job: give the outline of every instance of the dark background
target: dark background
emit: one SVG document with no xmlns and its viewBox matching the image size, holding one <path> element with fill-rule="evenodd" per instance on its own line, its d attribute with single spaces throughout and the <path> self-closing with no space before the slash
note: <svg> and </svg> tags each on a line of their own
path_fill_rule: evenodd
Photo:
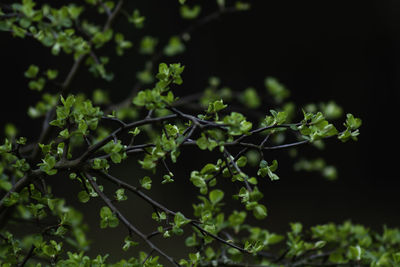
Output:
<svg viewBox="0 0 400 267">
<path fill-rule="evenodd" d="M 176 59 L 166 59 L 167 62 L 180 61 L 186 68 L 183 76 L 184 84 L 175 90 L 177 95 L 203 90 L 207 83 L 208 77 L 214 75 L 220 77 L 223 84 L 239 91 L 251 86 L 265 91 L 263 83 L 266 76 L 276 77 L 292 91 L 292 99 L 300 105 L 315 102 L 334 100 L 346 111 L 364 120 L 359 141 L 342 144 L 334 140 L 328 142 L 326 150 L 305 149 L 303 153 L 313 156 L 323 156 L 329 164 L 335 164 L 339 172 L 339 181 L 329 182 L 314 174 L 295 173 L 288 162 L 281 160 L 278 172 L 282 179 L 274 183 L 267 181 L 261 186 L 270 215 L 262 225 L 274 231 L 282 233 L 288 228 L 288 222 L 300 221 L 307 225 L 331 222 L 341 222 L 348 219 L 380 231 L 382 225 L 399 226 L 400 213 L 399 202 L 398 147 L 399 93 L 400 5 L 399 1 L 253 1 L 253 10 L 238 14 L 229 14 L 195 31 L 184 55 Z M 39 135 L 41 121 L 31 122 L 26 114 L 27 107 L 33 104 L 38 95 L 27 90 L 27 81 L 22 75 L 30 64 L 51 67 L 62 65 L 59 70 L 63 75 L 72 63 L 66 56 L 53 57 L 37 43 L 13 38 L 6 33 L 0 33 L 0 60 L 2 92 L 0 111 L 1 127 L 8 121 L 14 121 L 24 135 L 35 138 Z M 128 9 L 138 7 L 146 17 L 146 27 L 140 31 L 133 30 L 126 35 L 134 41 L 135 50 L 143 33 L 158 36 L 161 46 L 171 34 L 177 34 L 191 23 L 178 18 L 178 1 L 146 1 L 130 3 Z M 199 169 L 205 161 L 188 153 L 179 165 L 173 167 L 175 172 L 181 174 L 182 183 L 164 187 L 156 187 L 151 195 L 174 210 L 182 210 L 191 215 L 191 201 L 196 199 L 188 182 L 188 168 Z M 141 69 L 143 58 L 134 55 L 133 51 L 114 63 L 116 80 L 112 85 L 98 84 L 86 79 L 83 69 L 72 84 L 75 90 L 91 90 L 98 87 L 111 89 L 112 95 L 116 100 L 129 93 L 134 81 L 135 72 Z M 121 244 L 116 230 L 109 235 L 98 235 L 97 210 L 81 205 L 87 218 L 92 218 L 94 225 L 90 233 L 101 241 L 114 240 L 116 245 Z M 131 167 L 134 162 L 129 161 L 119 173 L 141 177 L 137 170 Z M 216 9 L 214 1 L 202 1 L 203 5 L 202 17 Z M 72 188 L 55 188 L 53 188 L 74 203 Z M 94 244 L 94 253 L 103 253 L 108 250 L 102 241 Z M 133 219 L 142 224 L 145 219 L 132 211 Z M 128 213 L 139 204 L 125 208 Z M 122 21 L 116 20 L 117 25 L 122 25 Z"/>
</svg>

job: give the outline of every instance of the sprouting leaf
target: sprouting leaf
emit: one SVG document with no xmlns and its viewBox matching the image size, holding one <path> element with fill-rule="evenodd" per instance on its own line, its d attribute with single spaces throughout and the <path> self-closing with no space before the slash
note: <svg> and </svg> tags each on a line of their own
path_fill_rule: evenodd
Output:
<svg viewBox="0 0 400 267">
<path fill-rule="evenodd" d="M 115 195 L 115 199 L 118 201 L 124 201 L 128 199 L 125 193 L 125 189 L 121 188 L 120 188 L 116 190 Z"/>
<path fill-rule="evenodd" d="M 140 181 L 140 185 L 141 183 L 142 188 L 149 190 L 151 189 L 151 185 L 152 181 L 150 177 L 148 176 L 143 177 Z"/>
<path fill-rule="evenodd" d="M 263 159 L 260 163 L 258 173 L 257 171 L 257 175 L 264 177 L 267 175 L 269 176 L 272 181 L 277 180 L 279 180 L 279 177 L 273 172 L 277 169 L 278 165 L 278 162 L 275 160 L 274 159 L 271 165 L 270 165 L 264 160 Z"/>
<path fill-rule="evenodd" d="M 358 118 L 355 118 L 352 114 L 348 114 L 347 113 L 346 118 L 347 116 L 345 126 L 349 128 L 350 130 L 354 130 L 358 129 L 361 125 L 362 124 L 362 120 Z"/>
<path fill-rule="evenodd" d="M 119 221 L 115 214 L 113 214 L 113 213 L 109 207 L 105 206 L 101 208 L 100 213 L 100 217 L 101 219 L 100 223 L 100 227 L 103 228 L 109 227 L 114 228 L 118 226 L 119 225 Z"/>
<path fill-rule="evenodd" d="M 129 236 L 127 236 L 124 240 L 124 244 L 122 248 L 125 251 L 129 250 L 130 247 L 131 249 L 131 247 L 139 245 L 139 243 L 132 240 L 133 239 Z"/>
<path fill-rule="evenodd" d="M 140 29 L 141 27 L 142 29 L 145 19 L 145 17 L 140 15 L 140 11 L 137 9 L 136 8 L 133 12 L 133 13 L 128 19 L 129 22 L 134 24 L 136 28 Z"/>
</svg>

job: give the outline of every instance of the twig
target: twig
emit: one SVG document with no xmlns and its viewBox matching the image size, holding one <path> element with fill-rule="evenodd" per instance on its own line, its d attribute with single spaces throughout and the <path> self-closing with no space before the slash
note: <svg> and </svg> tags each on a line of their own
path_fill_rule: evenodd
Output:
<svg viewBox="0 0 400 267">
<path fill-rule="evenodd" d="M 150 248 L 155 251 L 175 266 L 180 266 L 173 258 L 169 256 L 163 251 L 156 246 L 148 239 L 146 235 L 145 235 L 129 222 L 129 220 L 120 212 L 118 208 L 116 208 L 110 199 L 102 192 L 93 178 L 90 174 L 86 173 L 86 176 L 89 182 L 93 188 L 100 197 L 105 203 L 125 226 L 131 231 L 138 236 L 144 241 L 145 241 Z"/>
<path fill-rule="evenodd" d="M 117 185 L 130 191 L 138 196 L 147 202 L 152 206 L 157 208 L 163 211 L 168 215 L 175 216 L 176 212 L 172 211 L 156 201 L 146 195 L 137 188 L 105 172 L 95 171 L 103 177 Z M 200 226 L 195 220 L 190 219 L 189 225 L 190 224 L 196 228 L 202 233 L 211 237 L 222 243 L 238 250 L 245 253 L 249 253 L 242 248 L 215 235 L 207 231 Z"/>
<path fill-rule="evenodd" d="M 35 247 L 36 246 L 32 245 L 28 252 L 25 256 L 23 260 L 19 265 L 18 263 L 18 267 L 23 267 L 32 256 L 33 254 L 33 250 L 34 252 Z"/>
</svg>

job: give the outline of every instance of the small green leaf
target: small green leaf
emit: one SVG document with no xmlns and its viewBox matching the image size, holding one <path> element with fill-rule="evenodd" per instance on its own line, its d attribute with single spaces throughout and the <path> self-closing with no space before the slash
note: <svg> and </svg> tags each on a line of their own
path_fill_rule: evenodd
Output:
<svg viewBox="0 0 400 267">
<path fill-rule="evenodd" d="M 39 67 L 35 65 L 30 65 L 28 69 L 25 73 L 25 77 L 30 78 L 32 79 L 36 77 L 39 71 Z"/>
<path fill-rule="evenodd" d="M 115 195 L 115 199 L 118 201 L 122 201 L 127 200 L 127 195 L 126 197 L 125 190 L 123 188 L 119 188 L 121 189 L 116 190 Z"/>
<path fill-rule="evenodd" d="M 143 177 L 140 181 L 141 187 L 145 189 L 149 190 L 151 189 L 151 185 L 152 181 L 150 177 L 148 176 Z"/>
<path fill-rule="evenodd" d="M 240 95 L 239 99 L 242 103 L 244 105 L 249 108 L 254 109 L 260 107 L 261 103 L 260 97 L 259 96 L 257 92 L 254 88 L 248 88 Z"/>
<path fill-rule="evenodd" d="M 80 202 L 85 203 L 89 201 L 90 199 L 90 195 L 85 191 L 80 191 L 78 194 L 78 198 Z"/>
<path fill-rule="evenodd" d="M 56 70 L 48 69 L 46 73 L 48 79 L 51 80 L 55 80 L 53 79 L 57 78 L 58 74 L 58 71 Z"/>
<path fill-rule="evenodd" d="M 67 128 L 63 130 L 59 133 L 60 136 L 66 139 L 68 139 L 70 135 L 68 129 Z"/>
<path fill-rule="evenodd" d="M 182 5 L 180 9 L 180 13 L 182 17 L 182 18 L 187 19 L 193 19 L 197 18 L 201 11 L 201 9 L 200 5 L 196 5 L 192 7 L 190 7 L 187 5 Z"/>
<path fill-rule="evenodd" d="M 31 90 L 35 90 L 40 91 L 44 88 L 46 80 L 42 77 L 41 77 L 36 80 L 34 80 L 30 81 L 28 85 Z"/>
<path fill-rule="evenodd" d="M 139 243 L 132 240 L 130 236 L 127 236 L 124 240 L 124 244 L 122 248 L 125 251 L 129 250 L 129 248 L 135 246 L 139 245 Z"/>
<path fill-rule="evenodd" d="M 363 251 L 361 247 L 357 245 L 358 246 L 350 246 L 348 251 L 348 255 L 347 255 L 349 259 L 353 260 L 357 260 L 357 261 L 361 260 L 362 255 Z"/>
<path fill-rule="evenodd" d="M 163 51 L 166 56 L 170 56 L 170 57 L 183 53 L 185 50 L 185 46 L 182 42 L 180 38 L 178 36 L 175 36 L 171 37 L 167 45 L 167 46 L 164 47 L 164 51 Z"/>
<path fill-rule="evenodd" d="M 267 77 L 265 80 L 265 86 L 270 94 L 274 97 L 277 102 L 280 103 L 284 100 L 290 96 L 290 91 L 285 88 L 277 79 L 271 77 Z"/>
<path fill-rule="evenodd" d="M 216 204 L 222 200 L 224 196 L 224 192 L 218 189 L 214 189 L 216 190 L 212 190 L 209 194 L 209 196 L 211 203 L 215 205 Z"/>
<path fill-rule="evenodd" d="M 267 210 L 265 206 L 261 204 L 257 204 L 254 208 L 253 210 L 253 214 L 255 218 L 260 220 L 265 218 L 267 215 Z"/>
</svg>

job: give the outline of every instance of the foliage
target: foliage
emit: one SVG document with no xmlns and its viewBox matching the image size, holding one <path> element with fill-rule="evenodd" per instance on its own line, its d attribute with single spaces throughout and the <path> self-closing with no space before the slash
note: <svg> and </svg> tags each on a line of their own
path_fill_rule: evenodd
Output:
<svg viewBox="0 0 400 267">
<path fill-rule="evenodd" d="M 376 233 L 363 226 L 348 221 L 338 225 L 331 223 L 304 229 L 301 223 L 291 223 L 289 232 L 284 235 L 275 234 L 263 228 L 249 224 L 249 216 L 261 221 L 267 217 L 268 210 L 257 184 L 279 180 L 278 158 L 268 162 L 264 153 L 282 150 L 295 157 L 297 148 L 307 144 L 321 148 L 327 139 L 337 139 L 342 142 L 358 139 L 361 120 L 348 113 L 341 127 L 334 125 L 344 112 L 333 102 L 299 108 L 290 100 L 290 91 L 275 78 L 266 77 L 264 90 L 249 88 L 239 93 L 221 85 L 219 78 L 211 76 L 208 87 L 199 95 L 179 98 L 174 94 L 183 81 L 184 65 L 180 63 L 163 63 L 164 59 L 180 55 L 187 49 L 190 34 L 197 28 L 227 13 L 247 11 L 250 7 L 249 3 L 217 0 L 218 10 L 206 16 L 201 6 L 179 0 L 179 13 L 183 19 L 195 23 L 182 33 L 172 35 L 162 48 L 158 47 L 159 39 L 142 32 L 147 20 L 139 9 L 125 10 L 123 1 L 86 0 L 64 5 L 39 4 L 32 0 L 24 0 L 8 5 L 2 3 L 0 11 L 0 30 L 19 38 L 30 38 L 49 48 L 51 55 L 68 54 L 75 60 L 64 80 L 56 68 L 46 69 L 39 65 L 29 64 L 24 75 L 28 80 L 29 89 L 40 92 L 42 99 L 26 110 L 32 119 L 42 118 L 44 127 L 39 140 L 31 140 L 20 134 L 12 123 L 5 126 L 5 138 L 0 147 L 0 189 L 3 195 L 0 204 L 0 261 L 2 266 L 194 266 L 400 266 L 400 230 L 384 227 L 383 233 Z M 148 57 L 144 70 L 137 72 L 137 82 L 131 94 L 119 103 L 113 103 L 105 90 L 93 89 L 92 97 L 79 92 L 73 94 L 71 84 L 79 68 L 84 64 L 94 79 L 101 80 L 106 84 L 113 80 L 115 74 L 106 66 L 115 57 L 122 56 L 135 45 L 112 24 L 121 14 L 142 37 L 137 52 Z M 122 250 L 127 251 L 141 244 L 139 255 L 112 263 L 104 256 L 90 257 L 86 255 L 91 243 L 86 237 L 87 226 L 81 213 L 53 194 L 48 182 L 52 179 L 66 179 L 82 188 L 75 193 L 80 202 L 90 205 L 93 198 L 102 199 L 103 205 L 99 210 L 99 226 L 105 230 L 123 225 L 129 233 L 123 241 Z M 184 177 L 176 178 L 169 165 L 179 164 L 180 158 L 193 149 L 201 153 L 217 155 L 219 159 L 199 165 L 197 170 L 191 170 L 189 179 L 198 197 L 191 215 L 171 210 L 147 194 L 154 184 L 179 183 Z M 153 209 L 152 218 L 158 225 L 154 232 L 145 234 L 119 210 L 120 202 L 130 201 L 134 194 Z M 154 244 L 152 238 L 159 236 L 172 240 L 180 235 L 185 235 L 185 245 L 193 251 L 180 260 Z M 113 175 L 114 169 L 129 157 L 136 159 L 148 175 L 129 182 Z M 295 170 L 319 171 L 328 179 L 336 179 L 336 169 L 320 158 L 311 160 L 298 157 Z M 229 196 L 220 182 L 227 179 L 238 186 L 237 194 Z M 34 224 L 40 229 L 23 235 L 18 229 L 25 224 Z M 102 26 L 88 15 L 87 10 L 107 19 Z M 229 213 L 224 207 L 232 196 L 236 209 Z M 272 101 L 268 114 L 261 114 L 266 98 Z M 259 114 L 256 118 L 239 111 L 237 104 L 243 105 L 247 111 Z M 59 89 L 56 93 L 49 88 L 55 81 Z M 105 188 L 108 181 L 115 185 Z M 103 48 L 112 46 L 113 52 Z"/>
</svg>

